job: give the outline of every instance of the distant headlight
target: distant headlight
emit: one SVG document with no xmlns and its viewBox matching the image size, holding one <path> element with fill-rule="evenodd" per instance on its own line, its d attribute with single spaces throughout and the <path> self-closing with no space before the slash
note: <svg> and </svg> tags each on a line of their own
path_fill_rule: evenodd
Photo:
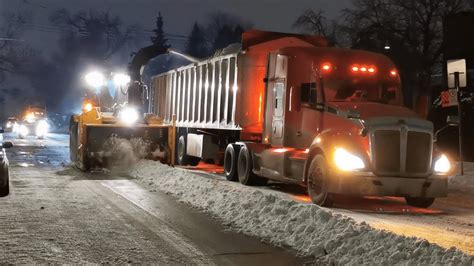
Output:
<svg viewBox="0 0 474 266">
<path fill-rule="evenodd" d="M 7 128 L 11 128 L 12 126 L 12 124 L 9 120 L 6 125 Z"/>
<path fill-rule="evenodd" d="M 139 118 L 139 114 L 137 110 L 133 108 L 129 107 L 127 107 L 120 111 L 119 115 L 119 119 L 124 123 L 128 125 L 131 125 L 137 122 Z"/>
<path fill-rule="evenodd" d="M 24 126 L 26 125 L 21 125 L 19 128 L 19 134 L 22 136 L 27 136 L 29 134 L 29 130 L 28 127 Z"/>
<path fill-rule="evenodd" d="M 446 155 L 442 154 L 435 162 L 434 167 L 434 171 L 440 173 L 446 173 L 450 171 L 451 167 L 451 166 L 450 162 Z"/>
<path fill-rule="evenodd" d="M 49 127 L 48 123 L 46 121 L 42 120 L 40 121 L 39 121 L 36 127 L 36 136 L 44 136 L 48 133 Z"/>
<path fill-rule="evenodd" d="M 341 170 L 346 171 L 350 171 L 357 170 L 365 168 L 365 165 L 362 159 L 350 153 L 346 150 L 342 148 L 337 148 L 334 154 L 334 161 L 336 166 Z"/>
</svg>

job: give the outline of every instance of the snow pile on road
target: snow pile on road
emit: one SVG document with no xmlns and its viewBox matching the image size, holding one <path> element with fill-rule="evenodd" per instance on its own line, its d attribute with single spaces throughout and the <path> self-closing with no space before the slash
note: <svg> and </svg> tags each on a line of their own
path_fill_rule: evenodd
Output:
<svg viewBox="0 0 474 266">
<path fill-rule="evenodd" d="M 457 190 L 463 192 L 474 194 L 474 163 L 464 163 L 464 175 L 462 176 L 459 175 L 459 170 L 455 176 L 449 178 L 448 182 L 448 186 L 450 190 Z M 457 168 L 458 170 L 459 168 L 459 164 Z"/>
<path fill-rule="evenodd" d="M 180 169 L 172 168 L 157 162 L 145 161 L 140 161 L 132 171 L 132 176 L 160 190 L 176 196 L 182 201 L 210 213 L 231 227 L 246 234 L 255 236 L 279 246 L 286 246 L 294 248 L 303 256 L 314 256 L 318 262 L 326 264 L 381 264 L 385 265 L 414 263 L 423 265 L 432 264 L 473 265 L 474 259 L 453 248 L 447 250 L 419 239 L 399 236 L 389 232 L 377 230 L 364 223 L 359 224 L 351 219 L 312 204 L 298 202 L 285 195 L 265 190 L 248 187 L 235 183 L 217 179 L 203 177 Z"/>
</svg>

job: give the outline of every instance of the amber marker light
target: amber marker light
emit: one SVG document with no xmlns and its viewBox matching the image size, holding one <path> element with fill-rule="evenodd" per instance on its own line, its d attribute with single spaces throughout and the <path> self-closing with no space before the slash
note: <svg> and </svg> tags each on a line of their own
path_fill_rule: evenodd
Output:
<svg viewBox="0 0 474 266">
<path fill-rule="evenodd" d="M 390 73 L 391 76 L 394 77 L 398 75 L 396 74 L 398 74 L 396 70 L 391 70 Z"/>
<path fill-rule="evenodd" d="M 331 64 L 329 63 L 324 63 L 322 66 L 322 70 L 327 71 L 325 72 L 329 72 L 332 68 Z"/>
</svg>

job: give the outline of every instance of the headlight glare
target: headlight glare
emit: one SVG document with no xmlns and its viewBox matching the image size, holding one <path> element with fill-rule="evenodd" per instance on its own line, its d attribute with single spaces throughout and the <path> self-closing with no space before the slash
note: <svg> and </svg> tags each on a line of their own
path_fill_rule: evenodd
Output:
<svg viewBox="0 0 474 266">
<path fill-rule="evenodd" d="M 120 111 L 119 115 L 119 119 L 124 123 L 128 125 L 129 125 L 133 124 L 137 122 L 139 118 L 139 114 L 137 110 L 133 108 L 129 107 L 127 107 Z"/>
<path fill-rule="evenodd" d="M 451 167 L 451 166 L 450 162 L 446 155 L 442 154 L 435 162 L 434 167 L 434 171 L 440 173 L 446 173 L 450 171 Z"/>
<path fill-rule="evenodd" d="M 346 150 L 342 148 L 336 148 L 334 155 L 334 162 L 335 164 L 340 170 L 347 171 L 359 170 L 365 168 L 365 165 L 362 159 L 350 153 Z"/>
<path fill-rule="evenodd" d="M 96 88 L 100 87 L 101 86 L 105 83 L 105 78 L 103 74 L 97 71 L 93 71 L 85 75 L 85 80 L 88 85 L 93 87 Z"/>
<path fill-rule="evenodd" d="M 23 136 L 27 136 L 29 134 L 29 130 L 28 127 L 24 126 L 26 125 L 21 125 L 19 128 L 19 135 Z"/>
<path fill-rule="evenodd" d="M 36 136 L 45 136 L 48 132 L 49 126 L 47 122 L 43 120 L 42 120 L 40 121 L 39 121 L 36 127 Z"/>
<path fill-rule="evenodd" d="M 127 85 L 130 81 L 130 76 L 122 73 L 115 73 L 113 77 L 113 81 L 116 86 L 123 86 Z"/>
</svg>

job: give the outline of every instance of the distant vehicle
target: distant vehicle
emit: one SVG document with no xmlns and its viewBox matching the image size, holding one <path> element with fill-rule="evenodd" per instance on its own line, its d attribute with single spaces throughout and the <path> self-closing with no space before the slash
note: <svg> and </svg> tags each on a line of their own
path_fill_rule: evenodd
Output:
<svg viewBox="0 0 474 266">
<path fill-rule="evenodd" d="M 18 138 L 22 139 L 30 135 L 35 136 L 40 139 L 43 139 L 48 133 L 49 129 L 49 125 L 46 116 L 46 112 L 43 108 L 33 107 L 27 108 L 22 117 L 20 122 L 18 124 L 16 131 Z"/>
<path fill-rule="evenodd" d="M 13 147 L 13 144 L 10 142 L 3 142 L 1 143 L 0 156 L 0 197 L 4 197 L 8 195 L 9 193 L 9 162 L 5 152 L 5 149 Z M 0 134 L 4 133 L 3 129 L 0 129 Z M 3 139 L 3 135 L 2 137 L 0 139 Z"/>
<path fill-rule="evenodd" d="M 5 120 L 4 131 L 7 132 L 13 132 L 15 127 L 15 124 L 17 124 L 18 120 L 16 117 L 8 117 L 6 121 Z"/>
</svg>

